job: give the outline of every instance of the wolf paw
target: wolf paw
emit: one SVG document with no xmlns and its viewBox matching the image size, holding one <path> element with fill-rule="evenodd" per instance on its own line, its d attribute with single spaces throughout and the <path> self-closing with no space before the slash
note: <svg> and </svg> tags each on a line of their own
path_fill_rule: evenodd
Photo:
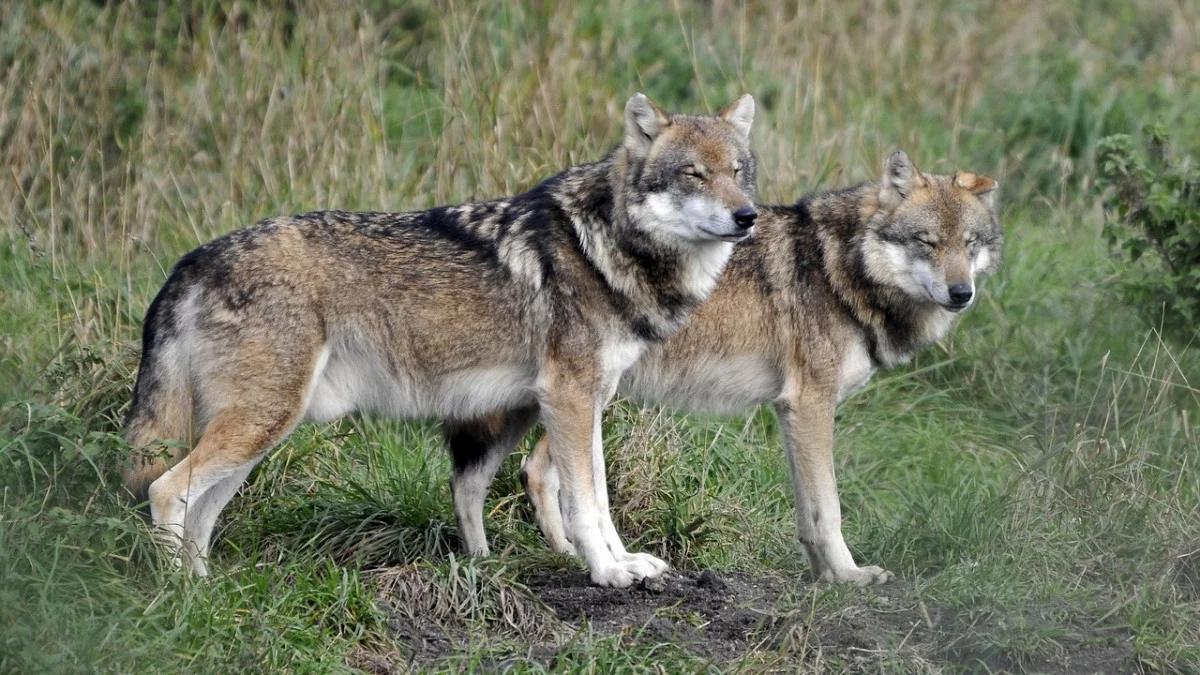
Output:
<svg viewBox="0 0 1200 675">
<path fill-rule="evenodd" d="M 209 571 L 205 558 L 199 551 L 195 544 L 187 538 L 186 531 L 183 525 L 176 523 L 161 523 L 154 526 L 154 534 L 165 559 L 169 561 L 170 566 L 173 570 L 186 573 L 191 573 L 201 577 L 207 576 Z"/>
<path fill-rule="evenodd" d="M 463 550 L 466 556 L 475 557 L 488 557 L 491 553 L 489 545 L 485 542 L 480 546 L 464 545 Z"/>
<path fill-rule="evenodd" d="M 876 585 L 886 583 L 895 578 L 893 573 L 877 566 L 866 566 L 858 568 L 859 576 L 854 581 L 860 585 Z"/>
<path fill-rule="evenodd" d="M 640 578 L 620 564 L 599 568 L 593 568 L 590 573 L 591 582 L 601 587 L 616 588 L 628 588 Z"/>
<path fill-rule="evenodd" d="M 842 571 L 826 570 L 821 576 L 821 581 L 829 583 L 853 583 L 860 586 L 866 586 L 883 584 L 894 579 L 894 574 L 877 566 L 865 566 Z"/>
<path fill-rule="evenodd" d="M 661 559 L 649 554 L 648 553 L 626 553 L 624 558 L 620 559 L 625 563 L 633 566 L 637 569 L 646 570 L 646 573 L 641 576 L 646 577 L 658 577 L 666 573 L 670 568 L 669 564 Z"/>
<path fill-rule="evenodd" d="M 659 578 L 670 568 L 665 562 L 651 555 L 643 553 L 626 553 L 623 557 L 618 559 L 617 564 L 634 574 L 637 580 L 648 578 Z"/>
<path fill-rule="evenodd" d="M 623 559 L 616 561 L 613 565 L 592 569 L 591 578 L 592 582 L 600 586 L 615 588 L 626 588 L 641 580 L 648 579 L 656 579 L 662 577 L 668 567 L 665 562 L 647 554 L 627 554 Z"/>
</svg>

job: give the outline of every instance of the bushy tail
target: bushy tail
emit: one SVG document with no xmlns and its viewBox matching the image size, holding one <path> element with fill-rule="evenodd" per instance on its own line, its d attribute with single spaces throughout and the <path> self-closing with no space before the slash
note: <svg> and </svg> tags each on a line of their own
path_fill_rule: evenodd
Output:
<svg viewBox="0 0 1200 675">
<path fill-rule="evenodd" d="M 192 440 L 194 403 L 186 366 L 188 360 L 180 348 L 180 338 L 174 326 L 170 326 L 172 312 L 159 311 L 160 303 L 172 301 L 164 291 L 152 304 L 147 314 L 143 336 L 143 351 L 133 395 L 132 405 L 125 422 L 125 437 L 132 446 L 134 455 L 123 476 L 124 487 L 135 504 L 146 500 L 149 486 L 187 453 Z"/>
</svg>

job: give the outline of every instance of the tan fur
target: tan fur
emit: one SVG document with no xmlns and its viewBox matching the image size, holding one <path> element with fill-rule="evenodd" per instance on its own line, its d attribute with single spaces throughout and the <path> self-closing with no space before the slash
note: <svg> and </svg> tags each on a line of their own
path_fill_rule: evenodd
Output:
<svg viewBox="0 0 1200 675">
<path fill-rule="evenodd" d="M 179 461 L 193 441 L 192 404 L 190 393 L 185 389 L 168 392 L 159 403 L 157 415 L 151 420 L 127 431 L 127 438 L 136 451 L 131 463 L 123 472 L 123 485 L 130 500 L 134 502 L 145 501 L 150 484 L 168 470 L 169 466 Z"/>
<path fill-rule="evenodd" d="M 893 576 L 878 566 L 857 566 L 843 538 L 832 451 L 834 411 L 838 401 L 862 386 L 876 369 L 901 363 L 948 331 L 957 316 L 909 279 L 916 259 L 929 268 L 931 283 L 972 278 L 971 261 L 986 259 L 973 276 L 991 274 L 1000 256 L 1001 236 L 990 195 L 997 183 L 988 177 L 921 175 L 901 153 L 890 158 L 882 181 L 846 190 L 812 195 L 793 207 L 763 207 L 754 241 L 741 244 L 709 300 L 680 332 L 652 349 L 624 376 L 620 389 L 633 398 L 698 411 L 728 412 L 768 401 L 774 404 L 788 458 L 795 494 L 797 532 L 811 562 L 814 578 L 831 582 L 880 583 Z M 547 457 L 548 440 L 544 437 L 525 462 L 523 476 L 539 523 L 552 547 L 562 550 L 554 467 Z M 939 245 L 927 253 L 920 241 L 936 239 Z M 896 247 L 917 256 L 896 261 Z M 967 240 L 982 242 L 970 253 Z"/>
<path fill-rule="evenodd" d="M 753 102 L 746 96 L 731 106 L 733 122 L 714 116 L 666 115 L 640 94 L 626 105 L 626 144 L 600 162 L 570 169 L 522 196 L 405 214 L 323 212 L 269 220 L 210 242 L 182 259 L 147 313 L 141 364 L 126 432 L 135 448 L 189 436 L 193 410 L 199 437 L 193 451 L 168 470 L 162 460 L 137 461 L 127 474 L 127 490 L 136 494 L 148 481 L 151 513 L 177 559 L 203 575 L 214 520 L 256 463 L 301 422 L 329 420 L 361 410 L 402 417 L 448 417 L 447 430 L 462 452 L 479 436 L 516 442 L 539 410 L 557 442 L 548 451 L 562 475 L 563 494 L 574 518 L 568 530 L 597 583 L 619 587 L 666 570 L 661 560 L 626 553 L 611 523 L 596 432 L 599 416 L 622 374 L 647 347 L 676 331 L 704 299 L 748 224 L 735 212 L 752 207 L 754 161 L 747 142 Z M 456 473 L 452 483 L 468 552 L 487 552 L 478 512 L 485 487 Z M 701 160 L 715 167 L 710 181 L 696 181 L 681 170 Z M 499 410 L 528 411 L 496 424 L 470 422 Z M 489 481 L 496 465 L 488 461 L 482 468 Z"/>
</svg>

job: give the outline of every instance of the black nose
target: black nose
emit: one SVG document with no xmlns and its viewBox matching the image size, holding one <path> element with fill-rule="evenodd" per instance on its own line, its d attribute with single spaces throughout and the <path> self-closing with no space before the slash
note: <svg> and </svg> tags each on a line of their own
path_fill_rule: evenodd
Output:
<svg viewBox="0 0 1200 675">
<path fill-rule="evenodd" d="M 757 212 L 751 207 L 748 206 L 740 208 L 733 213 L 733 217 L 737 226 L 743 229 L 750 229 L 755 223 Z"/>
<path fill-rule="evenodd" d="M 948 291 L 950 299 L 953 303 L 960 305 L 965 305 L 973 298 L 973 289 L 970 283 L 958 283 L 949 287 Z"/>
</svg>

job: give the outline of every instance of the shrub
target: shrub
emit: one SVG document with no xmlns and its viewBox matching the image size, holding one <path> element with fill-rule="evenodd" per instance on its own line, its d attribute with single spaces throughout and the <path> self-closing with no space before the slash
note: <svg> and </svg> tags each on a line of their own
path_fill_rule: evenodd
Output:
<svg viewBox="0 0 1200 675">
<path fill-rule="evenodd" d="M 1104 233 L 1118 257 L 1128 259 L 1120 284 L 1127 297 L 1143 308 L 1156 324 L 1160 322 L 1165 332 L 1187 341 L 1195 337 L 1200 319 L 1200 171 L 1189 161 L 1172 158 L 1166 133 L 1160 126 L 1150 126 L 1145 129 L 1145 151 L 1140 151 L 1134 139 L 1128 135 L 1108 136 L 1100 142 L 1097 150 L 1099 185 L 1106 190 L 1105 206 L 1109 216 Z"/>
</svg>

